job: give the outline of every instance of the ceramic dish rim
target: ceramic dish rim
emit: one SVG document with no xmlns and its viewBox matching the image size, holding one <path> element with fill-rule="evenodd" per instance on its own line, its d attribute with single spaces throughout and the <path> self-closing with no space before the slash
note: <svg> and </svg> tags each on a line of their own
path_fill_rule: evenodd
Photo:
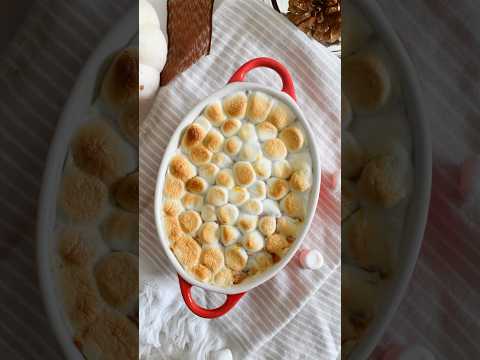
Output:
<svg viewBox="0 0 480 360">
<path fill-rule="evenodd" d="M 165 150 L 157 178 L 155 193 L 155 218 L 158 236 L 164 251 L 178 274 L 185 280 L 191 284 L 209 291 L 230 295 L 247 292 L 269 280 L 286 266 L 300 247 L 303 240 L 309 229 L 314 216 L 320 190 L 321 178 L 321 165 L 317 145 L 314 140 L 311 128 L 298 105 L 288 94 L 282 92 L 260 84 L 244 82 L 230 83 L 223 88 L 208 97 L 195 106 L 183 119 L 175 131 Z M 261 274 L 252 278 L 244 284 L 236 285 L 228 288 L 224 288 L 207 283 L 203 283 L 197 280 L 184 269 L 170 249 L 169 241 L 164 234 L 161 208 L 162 208 L 164 176 L 166 173 L 169 159 L 178 148 L 179 138 L 184 128 L 195 120 L 206 106 L 210 103 L 238 91 L 248 91 L 261 91 L 275 98 L 288 105 L 294 112 L 298 121 L 302 124 L 307 134 L 309 148 L 312 159 L 312 169 L 313 177 L 312 188 L 304 227 L 300 235 L 283 258 L 277 263 Z"/>
</svg>

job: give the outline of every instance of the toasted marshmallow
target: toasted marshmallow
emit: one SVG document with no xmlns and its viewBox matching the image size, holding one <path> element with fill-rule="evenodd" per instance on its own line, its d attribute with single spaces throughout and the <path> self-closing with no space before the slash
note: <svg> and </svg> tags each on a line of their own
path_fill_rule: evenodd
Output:
<svg viewBox="0 0 480 360">
<path fill-rule="evenodd" d="M 233 169 L 234 176 L 236 183 L 240 186 L 248 186 L 252 184 L 256 179 L 256 174 L 252 166 L 249 162 L 241 161 L 234 164 Z"/>
<path fill-rule="evenodd" d="M 188 210 L 179 215 L 178 219 L 180 225 L 182 229 L 185 233 L 193 235 L 197 232 L 200 227 L 202 223 L 201 215 L 197 212 L 192 210 Z"/>
<path fill-rule="evenodd" d="M 73 138 L 71 144 L 72 157 L 75 164 L 78 168 L 86 173 L 97 177 L 108 185 L 119 179 L 122 176 L 133 170 L 134 164 L 133 157 L 129 155 L 130 148 L 112 128 L 104 120 L 95 120 L 84 125 L 79 128 Z"/>
<path fill-rule="evenodd" d="M 295 120 L 295 116 L 290 108 L 284 104 L 277 102 L 273 107 L 271 111 L 266 120 L 271 123 L 279 130 L 281 130 L 287 126 Z"/>
<path fill-rule="evenodd" d="M 139 176 L 138 171 L 121 179 L 114 189 L 113 194 L 116 201 L 123 209 L 132 212 L 139 212 Z"/>
<path fill-rule="evenodd" d="M 273 100 L 267 95 L 261 92 L 253 92 L 249 97 L 247 112 L 247 118 L 253 123 L 259 123 L 264 121 L 269 113 L 273 105 Z"/>
<path fill-rule="evenodd" d="M 376 55 L 370 54 L 357 54 L 346 58 L 344 63 L 342 63 L 342 81 L 345 85 L 345 94 L 350 100 L 354 111 L 358 113 L 369 113 L 374 112 L 381 108 L 388 100 L 392 88 L 390 76 L 384 63 Z"/>
<path fill-rule="evenodd" d="M 305 141 L 304 134 L 298 127 L 292 126 L 286 128 L 281 131 L 279 137 L 284 143 L 287 149 L 292 152 L 296 152 L 302 149 L 304 145 Z"/>
<path fill-rule="evenodd" d="M 204 205 L 201 210 L 201 215 L 202 219 L 206 222 L 212 222 L 217 221 L 216 211 L 214 206 L 210 205 Z"/>
<path fill-rule="evenodd" d="M 185 185 L 187 191 L 191 192 L 192 193 L 201 194 L 205 192 L 208 188 L 208 184 L 206 180 L 202 177 L 196 176 L 187 181 Z"/>
<path fill-rule="evenodd" d="M 201 195 L 190 193 L 186 193 L 182 198 L 182 204 L 186 210 L 194 210 L 199 211 L 202 209 L 204 202 L 203 198 Z"/>
<path fill-rule="evenodd" d="M 366 157 L 363 149 L 352 134 L 347 131 L 342 132 L 342 151 L 341 155 L 342 159 L 342 175 L 347 178 L 352 178 L 358 176 L 364 166 L 366 161 Z"/>
<path fill-rule="evenodd" d="M 277 223 L 277 230 L 278 232 L 286 237 L 297 237 L 303 225 L 302 221 L 285 216 L 278 218 Z"/>
<path fill-rule="evenodd" d="M 85 327 L 84 331 L 80 332 L 75 335 L 75 342 L 79 349 L 81 349 L 82 355 L 89 359 L 99 358 L 118 359 L 135 359 L 138 355 L 138 329 L 135 323 L 119 312 L 109 308 L 105 308 L 98 312 Z M 88 312 L 90 303 L 89 301 L 82 302 L 82 311 Z M 113 285 L 119 286 L 118 282 L 110 281 Z M 121 331 L 121 337 L 115 336 Z M 75 280 L 74 284 L 78 284 L 80 282 Z M 111 334 L 111 336 L 106 336 L 106 334 Z M 117 279 L 117 273 L 114 278 Z M 137 279 L 138 283 L 138 276 L 136 273 Z"/>
<path fill-rule="evenodd" d="M 207 164 L 211 159 L 212 157 L 212 152 L 210 151 L 204 146 L 200 144 L 195 146 L 191 149 L 190 155 L 189 157 L 193 164 L 198 166 Z"/>
<path fill-rule="evenodd" d="M 168 174 L 165 181 L 163 194 L 164 193 L 165 197 L 175 199 L 181 199 L 185 193 L 185 186 L 183 182 L 179 179 L 176 178 L 169 174 Z"/>
<path fill-rule="evenodd" d="M 395 231 L 385 225 L 385 220 L 384 216 L 380 216 L 375 212 L 370 209 L 362 208 L 349 217 L 342 225 L 342 240 L 345 239 L 345 252 L 342 250 L 346 257 L 355 262 L 358 266 L 371 271 L 377 271 L 387 277 L 391 272 L 394 261 L 393 258 L 393 238 Z"/>
<path fill-rule="evenodd" d="M 258 223 L 258 227 L 261 233 L 266 236 L 269 236 L 275 233 L 276 229 L 276 218 L 272 216 L 265 216 L 261 218 L 260 219 Z"/>
<path fill-rule="evenodd" d="M 258 137 L 260 141 L 264 141 L 276 138 L 278 133 L 277 129 L 272 123 L 268 122 L 262 122 L 256 126 L 256 130 Z"/>
<path fill-rule="evenodd" d="M 189 125 L 185 130 L 181 142 L 181 146 L 184 151 L 188 152 L 195 146 L 200 145 L 207 134 L 203 127 L 198 124 L 194 124 Z"/>
<path fill-rule="evenodd" d="M 211 185 L 215 184 L 216 178 L 217 175 L 219 171 L 219 167 L 214 164 L 209 163 L 211 164 L 207 164 L 200 166 L 199 171 L 199 175 L 203 178 Z"/>
<path fill-rule="evenodd" d="M 227 267 L 234 271 L 240 271 L 244 269 L 247 263 L 248 257 L 248 253 L 241 247 L 236 245 L 232 245 L 234 246 L 228 247 L 225 251 L 225 262 Z"/>
<path fill-rule="evenodd" d="M 265 182 L 258 180 L 248 187 L 248 191 L 250 194 L 250 198 L 253 199 L 264 200 L 266 197 L 267 192 L 267 188 Z"/>
<path fill-rule="evenodd" d="M 222 186 L 228 189 L 232 189 L 235 185 L 235 179 L 234 181 L 233 171 L 230 169 L 221 169 L 217 175 L 216 180 L 216 185 Z"/>
<path fill-rule="evenodd" d="M 191 270 L 192 274 L 194 275 L 196 279 L 200 281 L 205 283 L 209 282 L 212 276 L 212 273 L 210 269 L 204 265 L 200 264 L 196 264 Z"/>
<path fill-rule="evenodd" d="M 290 177 L 293 171 L 292 166 L 291 166 L 289 161 L 287 160 L 278 160 L 280 161 L 275 161 L 273 164 L 272 175 L 275 177 L 282 179 L 286 179 Z"/>
<path fill-rule="evenodd" d="M 233 205 L 240 206 L 244 204 L 250 198 L 250 194 L 248 190 L 246 188 L 238 186 L 233 187 L 235 188 L 229 190 L 229 202 L 233 204 Z"/>
<path fill-rule="evenodd" d="M 222 168 L 231 167 L 231 166 L 233 162 L 229 156 L 228 156 L 224 153 L 220 152 L 213 155 L 212 159 L 212 163 L 216 165 L 220 168 Z"/>
<path fill-rule="evenodd" d="M 263 151 L 265 156 L 271 160 L 280 160 L 284 159 L 287 155 L 287 149 L 285 145 L 282 140 L 278 139 L 270 139 L 272 140 L 268 140 L 263 143 Z"/>
<path fill-rule="evenodd" d="M 177 217 L 184 209 L 182 204 L 180 201 L 172 199 L 168 199 L 164 201 L 163 208 L 163 212 L 166 216 L 170 216 Z"/>
<path fill-rule="evenodd" d="M 217 209 L 217 217 L 221 225 L 232 225 L 236 222 L 239 215 L 239 211 L 237 207 L 231 204 L 227 204 Z"/>
<path fill-rule="evenodd" d="M 293 171 L 297 171 L 301 170 L 312 171 L 312 164 L 313 164 L 311 156 L 308 152 L 300 152 L 298 153 L 294 153 L 289 155 L 288 160 L 290 164 Z"/>
<path fill-rule="evenodd" d="M 276 200 L 280 200 L 286 196 L 288 194 L 289 190 L 289 183 L 285 180 L 283 179 L 271 178 L 267 180 L 267 190 L 268 188 L 267 194 L 270 199 Z"/>
<path fill-rule="evenodd" d="M 295 171 L 292 175 L 289 181 L 290 188 L 295 191 L 302 192 L 308 191 L 311 188 L 312 184 L 312 177 L 310 171 L 302 170 L 298 170 L 300 171 Z"/>
<path fill-rule="evenodd" d="M 213 125 L 217 127 L 221 126 L 226 119 L 226 116 L 223 109 L 222 105 L 220 101 L 216 101 L 207 106 L 203 114 Z"/>
<path fill-rule="evenodd" d="M 122 107 L 138 98 L 139 80 L 139 54 L 137 48 L 126 48 L 128 49 L 121 50 L 115 57 L 112 63 L 108 69 L 102 84 L 101 93 L 102 99 L 111 107 L 115 109 Z"/>
<path fill-rule="evenodd" d="M 195 176 L 197 171 L 195 167 L 184 155 L 178 154 L 173 157 L 170 162 L 169 169 L 171 174 L 175 177 L 185 182 Z"/>
<path fill-rule="evenodd" d="M 239 155 L 240 160 L 252 162 L 258 159 L 261 154 L 261 149 L 260 144 L 256 141 L 249 141 L 245 143 L 244 143 Z"/>
<path fill-rule="evenodd" d="M 242 125 L 241 121 L 235 118 L 226 121 L 222 124 L 221 129 L 224 136 L 228 138 L 235 135 L 240 129 Z"/>
<path fill-rule="evenodd" d="M 221 206 L 226 204 L 228 200 L 228 191 L 226 188 L 219 186 L 213 186 L 208 190 L 206 198 L 207 202 L 208 203 L 215 206 Z"/>
<path fill-rule="evenodd" d="M 252 231 L 257 227 L 258 217 L 253 215 L 245 214 L 240 214 L 237 221 L 237 227 L 244 233 L 246 233 Z"/>
<path fill-rule="evenodd" d="M 304 219 L 306 211 L 305 207 L 306 203 L 305 198 L 295 193 L 290 192 L 286 197 L 282 199 L 281 204 L 281 208 L 284 213 L 289 216 L 295 218 Z"/>
<path fill-rule="evenodd" d="M 225 263 L 224 260 L 224 256 L 223 252 L 220 248 L 216 247 L 206 247 L 202 252 L 200 259 L 200 263 L 207 267 L 215 275 L 219 270 L 223 268 Z"/>
<path fill-rule="evenodd" d="M 113 210 L 101 225 L 101 230 L 103 238 L 111 250 L 117 251 L 121 250 L 125 251 L 134 250 L 134 249 L 138 251 L 138 239 L 139 225 L 138 216 L 131 213 L 118 210 Z"/>
<path fill-rule="evenodd" d="M 390 208 L 396 205 L 407 196 L 408 189 L 407 180 L 399 160 L 395 155 L 385 155 L 372 160 L 366 165 L 362 172 L 358 185 L 358 189 L 360 196 L 370 204 L 381 206 L 385 208 Z"/>
<path fill-rule="evenodd" d="M 360 205 L 358 199 L 356 188 L 356 184 L 349 180 L 343 178 L 341 186 L 341 218 L 343 222 L 346 219 L 351 215 L 358 209 Z"/>
<path fill-rule="evenodd" d="M 67 263 L 82 266 L 89 264 L 93 259 L 95 255 L 95 248 L 90 239 L 86 231 L 80 231 L 76 228 L 72 227 L 62 228 L 59 234 L 58 243 L 58 251 L 63 260 Z"/>
<path fill-rule="evenodd" d="M 258 231 L 253 231 L 244 235 L 242 239 L 242 244 L 249 254 L 250 253 L 254 253 L 259 251 L 263 249 L 265 245 L 265 241 L 263 235 Z"/>
<path fill-rule="evenodd" d="M 264 180 L 269 178 L 272 174 L 272 163 L 269 159 L 265 158 L 260 158 L 262 159 L 257 160 L 253 165 L 255 172 L 257 176 L 260 180 Z"/>
<path fill-rule="evenodd" d="M 211 130 L 212 126 L 212 125 L 209 120 L 205 117 L 203 116 L 199 116 L 194 122 L 194 124 L 199 126 L 207 133 Z"/>
<path fill-rule="evenodd" d="M 215 129 L 211 129 L 207 134 L 204 139 L 203 141 L 203 145 L 210 151 L 214 153 L 216 153 L 220 151 L 223 145 L 224 141 L 224 137 L 219 131 Z"/>
<path fill-rule="evenodd" d="M 244 141 L 252 141 L 257 140 L 257 135 L 256 133 L 255 126 L 249 123 L 246 123 L 242 125 L 238 134 L 240 138 Z"/>
<path fill-rule="evenodd" d="M 235 227 L 230 225 L 221 225 L 220 229 L 220 233 L 221 241 L 224 246 L 228 246 L 232 245 L 237 242 L 240 238 L 241 235 L 239 230 Z"/>
<path fill-rule="evenodd" d="M 273 258 L 271 254 L 265 251 L 261 251 L 257 253 L 256 253 L 254 257 L 253 258 L 253 264 L 250 269 L 251 274 L 258 274 L 263 272 L 267 269 L 273 265 Z"/>
<path fill-rule="evenodd" d="M 215 277 L 214 281 L 216 285 L 223 287 L 230 287 L 233 283 L 233 274 L 231 270 L 227 268 L 222 268 L 215 276 Z"/>
<path fill-rule="evenodd" d="M 255 199 L 249 199 L 242 207 L 242 211 L 243 211 L 248 214 L 253 215 L 260 215 L 263 211 L 263 204 L 261 200 Z"/>
<path fill-rule="evenodd" d="M 164 223 L 165 231 L 171 243 L 175 242 L 185 235 L 178 221 L 178 217 L 165 216 L 164 219 Z"/>
<path fill-rule="evenodd" d="M 63 179 L 60 193 L 59 204 L 66 215 L 73 221 L 82 223 L 95 221 L 105 212 L 108 198 L 108 191 L 106 186 L 99 179 L 84 173 L 78 170 L 75 170 L 70 173 L 65 174 Z"/>
<path fill-rule="evenodd" d="M 247 108 L 248 100 L 247 95 L 243 92 L 238 92 L 224 99 L 223 104 L 224 110 L 226 114 L 230 117 L 235 118 L 242 118 L 245 116 Z"/>
<path fill-rule="evenodd" d="M 114 252 L 101 259 L 95 267 L 94 272 L 99 292 L 107 303 L 115 308 L 120 309 L 129 305 L 138 295 L 138 257 L 126 252 Z"/>
<path fill-rule="evenodd" d="M 233 157 L 237 155 L 240 151 L 242 148 L 243 143 L 241 139 L 237 136 L 233 136 L 225 141 L 224 146 L 224 152 L 229 156 Z"/>
<path fill-rule="evenodd" d="M 282 257 L 288 250 L 290 246 L 290 244 L 285 236 L 280 234 L 274 234 L 272 235 L 267 237 L 266 242 L 266 246 L 265 246 L 267 251 L 280 257 Z"/>
<path fill-rule="evenodd" d="M 267 216 L 271 216 L 276 218 L 281 216 L 281 211 L 278 202 L 274 201 L 270 199 L 266 199 L 262 201 L 263 207 L 263 214 Z"/>
<path fill-rule="evenodd" d="M 220 237 L 219 230 L 219 226 L 217 223 L 213 222 L 205 222 L 200 228 L 198 232 L 198 239 L 202 245 L 210 244 L 214 244 L 218 242 Z"/>
</svg>

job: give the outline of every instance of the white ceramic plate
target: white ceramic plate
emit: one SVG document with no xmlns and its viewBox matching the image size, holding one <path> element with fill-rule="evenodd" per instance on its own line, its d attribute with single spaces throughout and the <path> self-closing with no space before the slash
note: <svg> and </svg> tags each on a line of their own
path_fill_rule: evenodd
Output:
<svg viewBox="0 0 480 360">
<path fill-rule="evenodd" d="M 114 52 L 126 46 L 138 33 L 138 9 L 134 8 L 109 32 L 87 62 L 80 75 L 61 115 L 48 154 L 39 201 L 39 209 L 37 227 L 37 255 L 40 284 L 48 316 L 55 333 L 68 359 L 85 359 L 72 342 L 73 335 L 69 321 L 64 313 L 63 301 L 58 291 L 53 267 L 54 261 L 54 231 L 56 223 L 56 207 L 57 195 L 69 146 L 70 139 L 78 127 L 89 119 L 89 112 L 96 88 L 96 83 L 98 76 L 102 71 L 105 60 Z"/>
<path fill-rule="evenodd" d="M 398 307 L 408 285 L 416 263 L 423 239 L 430 201 L 432 164 L 431 151 L 431 140 L 420 94 L 420 90 L 414 67 L 403 46 L 375 1 L 365 0 L 350 0 L 371 24 L 383 45 L 391 55 L 391 59 L 401 75 L 401 89 L 413 139 L 413 156 L 414 178 L 413 188 L 407 212 L 402 240 L 398 247 L 396 270 L 394 276 L 385 288 L 377 315 L 370 325 L 359 344 L 351 354 L 350 359 L 367 359 L 381 338 Z"/>
</svg>

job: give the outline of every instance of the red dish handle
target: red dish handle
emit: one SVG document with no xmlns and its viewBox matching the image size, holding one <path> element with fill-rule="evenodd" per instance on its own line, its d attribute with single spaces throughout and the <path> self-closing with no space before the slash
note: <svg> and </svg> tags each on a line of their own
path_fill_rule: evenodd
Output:
<svg viewBox="0 0 480 360">
<path fill-rule="evenodd" d="M 228 295 L 225 303 L 221 306 L 215 309 L 207 309 L 203 308 L 196 303 L 191 294 L 192 285 L 184 280 L 180 275 L 179 280 L 182 296 L 188 308 L 196 315 L 200 317 L 208 319 L 212 319 L 220 317 L 224 315 L 230 311 L 239 301 L 246 293 L 241 293 L 232 295 Z"/>
<path fill-rule="evenodd" d="M 230 79 L 228 83 L 237 82 L 243 82 L 248 72 L 256 68 L 263 67 L 269 68 L 277 72 L 282 79 L 283 85 L 282 91 L 288 94 L 296 101 L 296 97 L 295 90 L 292 78 L 286 67 L 274 59 L 265 57 L 260 58 L 252 59 L 239 68 L 233 75 Z"/>
</svg>

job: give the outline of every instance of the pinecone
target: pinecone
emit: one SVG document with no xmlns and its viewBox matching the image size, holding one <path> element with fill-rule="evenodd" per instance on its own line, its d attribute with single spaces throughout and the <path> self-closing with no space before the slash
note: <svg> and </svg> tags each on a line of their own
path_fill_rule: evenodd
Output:
<svg viewBox="0 0 480 360">
<path fill-rule="evenodd" d="M 329 45 L 340 41 L 341 37 L 341 0 L 290 0 L 287 16 L 297 27 L 305 33 L 323 44 Z"/>
</svg>

